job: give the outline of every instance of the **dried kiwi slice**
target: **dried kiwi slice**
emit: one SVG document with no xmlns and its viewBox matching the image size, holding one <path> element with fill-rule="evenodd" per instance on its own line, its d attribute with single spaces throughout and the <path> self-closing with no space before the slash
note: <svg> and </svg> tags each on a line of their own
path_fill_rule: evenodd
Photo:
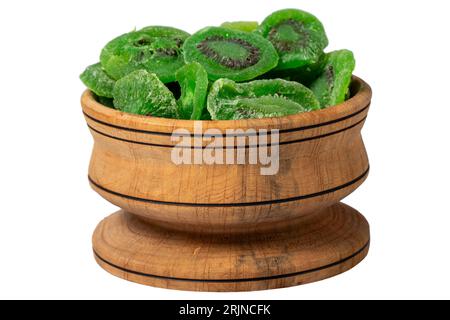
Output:
<svg viewBox="0 0 450 320">
<path fill-rule="evenodd" d="M 324 50 L 328 44 L 328 40 L 322 24 L 316 17 L 307 12 L 295 9 L 284 9 L 273 13 L 265 19 L 259 27 L 257 32 L 269 40 L 277 50 L 280 57 L 279 65 L 276 68 L 280 70 L 285 69 L 298 68 L 307 65 L 317 63 Z"/>
<path fill-rule="evenodd" d="M 214 80 L 221 78 L 227 78 L 236 81 L 244 81 L 253 79 L 258 76 L 265 73 L 275 67 L 278 62 L 278 56 L 274 48 L 271 43 L 259 35 L 255 34 L 218 27 L 208 27 L 199 31 L 187 39 L 183 45 L 183 49 L 186 62 L 197 62 L 203 65 L 208 74 L 210 80 Z"/>
<path fill-rule="evenodd" d="M 166 83 L 175 81 L 175 72 L 184 65 L 184 61 L 181 51 L 182 45 L 189 34 L 181 30 L 175 28 L 158 26 L 151 26 L 138 31 L 134 31 L 120 36 L 111 41 L 103 48 L 100 59 L 104 70 L 113 78 L 117 80 L 136 70 L 143 69 L 156 74 L 162 82 Z"/>
<path fill-rule="evenodd" d="M 309 86 L 317 97 L 323 108 L 330 106 L 336 105 L 345 101 L 349 88 L 353 71 L 355 67 L 355 61 L 353 53 L 348 50 L 340 50 L 326 54 L 326 62 L 321 75 Z"/>
<path fill-rule="evenodd" d="M 145 70 L 138 70 L 131 73 L 117 81 L 113 90 L 114 100 L 114 104 L 116 108 L 124 112 L 132 113 L 142 115 L 149 115 L 157 117 L 176 118 L 176 101 L 173 95 L 165 85 L 160 81 L 156 75 Z"/>
<path fill-rule="evenodd" d="M 113 96 L 112 92 L 116 81 L 109 77 L 102 68 L 100 63 L 98 63 L 87 67 L 84 72 L 80 76 L 80 78 L 85 85 L 93 92 L 97 95 L 103 97 L 112 98 Z"/>
<path fill-rule="evenodd" d="M 308 111 L 320 109 L 320 105 L 314 95 L 308 88 L 297 82 L 292 82 L 280 79 L 266 80 L 257 80 L 245 83 L 237 83 L 231 80 L 225 79 L 219 79 L 213 85 L 208 96 L 207 107 L 213 120 L 231 120 L 253 118 L 278 117 Z"/>
<path fill-rule="evenodd" d="M 208 91 L 208 75 L 204 68 L 198 62 L 194 62 L 187 64 L 177 71 L 176 76 L 181 88 L 181 96 L 178 102 L 178 114 L 181 119 L 200 120 L 202 117 L 203 111 L 206 106 L 206 99 Z"/>
<path fill-rule="evenodd" d="M 259 26 L 259 23 L 255 21 L 235 21 L 233 22 L 225 22 L 221 24 L 221 27 L 234 30 L 246 32 L 252 32 L 256 30 Z"/>
</svg>

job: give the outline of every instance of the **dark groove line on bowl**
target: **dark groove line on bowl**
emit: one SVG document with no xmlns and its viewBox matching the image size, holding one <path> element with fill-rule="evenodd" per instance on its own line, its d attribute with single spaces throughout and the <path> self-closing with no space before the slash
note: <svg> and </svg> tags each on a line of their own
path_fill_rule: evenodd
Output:
<svg viewBox="0 0 450 320">
<path fill-rule="evenodd" d="M 100 131 L 87 124 L 88 128 L 93 131 L 103 136 L 116 140 L 129 143 L 143 145 L 155 147 L 169 148 L 173 148 L 176 146 L 171 145 L 167 145 L 151 143 L 144 142 L 131 140 L 113 136 Z"/>
<path fill-rule="evenodd" d="M 83 111 L 83 114 L 89 119 L 100 124 L 117 129 L 138 133 L 153 135 L 168 136 L 180 136 L 197 137 L 200 135 L 190 134 L 176 134 L 164 132 L 149 131 L 145 130 L 130 128 L 112 124 L 99 120 Z M 337 119 L 321 123 L 295 128 L 287 129 L 283 129 L 279 131 L 280 134 L 285 133 L 289 133 L 317 128 L 341 122 L 352 118 L 364 112 L 370 107 L 370 102 L 368 105 L 354 113 Z M 251 135 L 253 134 L 242 134 L 230 135 L 230 137 L 238 137 Z M 213 135 L 203 135 L 203 137 L 213 137 Z M 260 135 L 258 132 L 254 135 Z"/>
<path fill-rule="evenodd" d="M 252 202 L 232 203 L 199 203 L 177 202 L 158 200 L 143 198 L 127 195 L 114 191 L 110 190 L 94 181 L 89 175 L 88 179 L 92 185 L 101 190 L 112 195 L 131 200 L 136 201 L 161 205 L 176 206 L 201 207 L 246 207 L 253 206 L 270 205 L 298 201 L 325 195 L 338 191 L 357 183 L 368 175 L 370 168 L 369 166 L 365 172 L 356 178 L 342 185 L 318 192 L 310 194 L 281 199 L 269 200 Z"/>
<path fill-rule="evenodd" d="M 370 239 L 363 247 L 352 254 L 342 259 L 332 263 L 322 266 L 306 270 L 285 274 L 276 275 L 270 276 L 249 278 L 227 279 L 206 279 L 184 278 L 180 278 L 164 276 L 149 274 L 141 272 L 128 269 L 117 265 L 107 260 L 102 257 L 94 250 L 93 251 L 95 256 L 101 261 L 109 266 L 121 271 L 139 276 L 150 278 L 165 280 L 178 281 L 216 283 L 235 283 L 264 281 L 268 281 L 299 276 L 328 269 L 342 264 L 354 258 L 359 255 L 363 252 L 368 248 L 370 244 Z"/>
<path fill-rule="evenodd" d="M 350 126 L 346 127 L 345 128 L 320 135 L 296 140 L 280 142 L 279 143 L 255 145 L 235 146 L 232 147 L 224 146 L 220 148 L 227 149 L 239 149 L 246 148 L 269 147 L 279 145 L 285 145 L 305 142 L 313 140 L 327 137 L 344 132 L 353 128 L 365 121 L 367 117 L 364 118 Z M 94 128 L 87 124 L 88 127 L 93 131 L 99 134 L 109 138 L 125 142 L 130 143 L 149 146 L 156 147 L 171 148 L 194 149 L 214 149 L 217 147 L 201 146 L 189 146 L 169 145 L 157 144 L 138 141 L 131 140 L 118 137 L 107 134 L 100 131 Z"/>
</svg>

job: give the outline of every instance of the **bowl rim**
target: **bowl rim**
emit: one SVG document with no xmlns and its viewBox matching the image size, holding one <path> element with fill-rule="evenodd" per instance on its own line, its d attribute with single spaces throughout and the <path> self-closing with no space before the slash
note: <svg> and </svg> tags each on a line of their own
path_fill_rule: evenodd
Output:
<svg viewBox="0 0 450 320">
<path fill-rule="evenodd" d="M 280 117 L 255 119 L 229 120 L 202 120 L 202 130 L 214 129 L 223 130 L 240 128 L 243 129 L 249 128 L 256 129 L 277 129 L 284 131 L 303 129 L 307 129 L 329 124 L 350 118 L 360 113 L 369 108 L 372 95 L 372 91 L 369 85 L 363 80 L 357 76 L 353 76 L 351 86 L 352 94 L 351 98 L 340 104 L 323 109 Z M 195 131 L 194 124 L 200 120 L 186 120 L 163 118 L 126 113 L 103 105 L 96 101 L 93 93 L 88 89 L 84 91 L 81 99 L 81 103 L 84 115 L 89 119 L 99 123 L 104 123 L 119 129 L 151 134 L 172 134 L 175 129 L 183 128 L 191 132 Z"/>
</svg>

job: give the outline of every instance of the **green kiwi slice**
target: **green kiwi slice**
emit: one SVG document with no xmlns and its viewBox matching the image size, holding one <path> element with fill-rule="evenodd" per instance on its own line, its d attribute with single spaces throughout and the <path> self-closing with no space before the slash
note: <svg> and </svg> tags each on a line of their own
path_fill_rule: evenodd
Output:
<svg viewBox="0 0 450 320">
<path fill-rule="evenodd" d="M 352 76 L 355 66 L 355 61 L 353 53 L 348 50 L 340 50 L 326 54 L 326 61 L 321 74 L 310 86 L 311 89 L 317 97 L 323 108 L 336 105 L 345 101 L 347 94 L 348 94 Z"/>
<path fill-rule="evenodd" d="M 320 109 L 320 105 L 313 93 L 308 88 L 297 82 L 292 82 L 280 79 L 266 80 L 257 80 L 245 83 L 237 83 L 228 79 L 219 79 L 213 85 L 208 96 L 207 104 L 207 108 L 211 115 L 212 120 L 232 120 L 254 118 L 276 117 L 283 116 Z"/>
<path fill-rule="evenodd" d="M 142 115 L 149 115 L 157 117 L 173 118 L 177 118 L 177 107 L 175 98 L 168 88 L 160 81 L 156 75 L 145 70 L 137 70 L 127 75 L 116 82 L 113 92 L 114 100 L 114 106 L 118 109 L 124 112 Z"/>
<path fill-rule="evenodd" d="M 181 49 L 185 39 L 190 35 L 182 30 L 171 27 L 151 26 L 122 35 L 109 42 L 102 50 L 100 58 L 101 64 L 108 75 L 117 80 L 134 71 L 143 69 L 156 74 L 160 79 L 164 83 L 175 81 L 175 72 L 184 65 L 184 61 Z"/>
<path fill-rule="evenodd" d="M 187 39 L 183 46 L 184 55 L 186 62 L 198 62 L 204 67 L 208 74 L 210 80 L 216 80 L 220 78 L 227 78 L 236 81 L 245 81 L 253 79 L 260 75 L 265 73 L 275 67 L 278 62 L 278 56 L 273 46 L 270 42 L 259 35 L 255 34 L 218 27 L 208 27 L 199 31 Z"/>
<path fill-rule="evenodd" d="M 103 97 L 112 98 L 113 96 L 112 92 L 116 81 L 109 77 L 102 68 L 100 63 L 98 63 L 87 67 L 83 73 L 80 76 L 81 81 L 93 92 L 97 95 Z"/>
<path fill-rule="evenodd" d="M 284 9 L 273 13 L 264 20 L 258 29 L 257 32 L 269 40 L 275 47 L 280 57 L 279 63 L 277 67 L 278 70 L 297 68 L 307 65 L 314 64 L 318 62 L 324 50 L 328 44 L 328 40 L 322 23 L 313 15 L 304 11 L 295 9 Z"/>
<path fill-rule="evenodd" d="M 221 24 L 221 27 L 233 30 L 241 31 L 246 32 L 252 32 L 256 30 L 259 26 L 259 23 L 255 21 L 235 21 L 231 22 L 225 22 Z"/>
<path fill-rule="evenodd" d="M 176 76 L 178 82 L 181 88 L 181 96 L 178 102 L 178 116 L 182 119 L 201 120 L 205 106 L 206 108 L 206 99 L 208 91 L 208 75 L 204 68 L 198 62 L 192 62 L 184 66 L 177 71 Z"/>
</svg>

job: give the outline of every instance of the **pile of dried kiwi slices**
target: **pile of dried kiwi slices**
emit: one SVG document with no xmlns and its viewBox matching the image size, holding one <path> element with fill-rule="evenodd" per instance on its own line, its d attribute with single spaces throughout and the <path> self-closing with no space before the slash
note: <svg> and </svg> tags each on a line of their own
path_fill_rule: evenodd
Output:
<svg viewBox="0 0 450 320">
<path fill-rule="evenodd" d="M 102 50 L 99 63 L 87 67 L 80 77 L 83 82 L 96 96 L 100 103 L 124 112 L 159 117 L 196 120 L 223 120 L 276 117 L 321 109 L 341 103 L 348 97 L 352 73 L 355 67 L 355 61 L 351 51 L 345 50 L 323 53 L 329 42 L 323 26 L 315 16 L 302 10 L 284 9 L 270 14 L 261 24 L 252 21 L 226 22 L 219 27 L 207 27 L 191 35 L 184 31 L 172 27 L 152 26 L 121 35 L 108 43 Z"/>
</svg>

